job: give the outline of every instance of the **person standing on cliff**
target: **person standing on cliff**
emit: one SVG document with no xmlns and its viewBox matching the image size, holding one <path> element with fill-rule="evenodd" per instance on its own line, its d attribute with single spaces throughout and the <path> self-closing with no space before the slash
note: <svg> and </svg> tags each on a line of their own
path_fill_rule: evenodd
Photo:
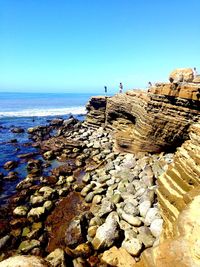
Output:
<svg viewBox="0 0 200 267">
<path fill-rule="evenodd" d="M 107 95 L 107 86 L 104 86 L 105 94 L 105 98 Z"/>
<path fill-rule="evenodd" d="M 197 74 L 197 70 L 195 66 L 193 69 L 193 77 L 196 78 Z"/>
<path fill-rule="evenodd" d="M 120 81 L 119 89 L 119 93 L 122 93 L 123 89 L 123 86 L 121 82 Z"/>
</svg>

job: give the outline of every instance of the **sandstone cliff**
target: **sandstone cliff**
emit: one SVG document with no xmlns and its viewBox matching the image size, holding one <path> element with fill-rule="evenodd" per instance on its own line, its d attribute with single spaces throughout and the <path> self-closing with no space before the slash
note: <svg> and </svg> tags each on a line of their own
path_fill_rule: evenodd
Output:
<svg viewBox="0 0 200 267">
<path fill-rule="evenodd" d="M 115 96 L 107 98 L 103 97 L 93 97 L 88 104 L 87 108 L 88 110 L 86 121 L 89 125 L 100 126 L 106 126 L 112 129 L 115 135 L 116 144 L 116 148 L 128 152 L 144 151 L 151 152 L 158 152 L 162 151 L 173 150 L 182 144 L 182 142 L 188 138 L 188 130 L 189 126 L 200 118 L 200 102 L 198 99 L 198 91 L 199 85 L 193 83 L 192 85 L 181 83 L 177 85 L 169 83 L 167 84 L 158 84 L 150 88 L 149 92 L 131 90 L 123 94 L 116 94 Z"/>
<path fill-rule="evenodd" d="M 175 154 L 174 161 L 168 168 L 168 169 L 158 180 L 158 189 L 157 191 L 160 208 L 164 222 L 163 235 L 160 241 L 160 245 L 152 249 L 147 250 L 143 253 L 141 262 L 135 265 L 138 267 L 154 267 L 183 266 L 191 267 L 200 266 L 200 225 L 199 221 L 200 211 L 200 159 L 200 123 L 190 126 L 190 140 L 186 141 L 178 150 Z"/>
</svg>

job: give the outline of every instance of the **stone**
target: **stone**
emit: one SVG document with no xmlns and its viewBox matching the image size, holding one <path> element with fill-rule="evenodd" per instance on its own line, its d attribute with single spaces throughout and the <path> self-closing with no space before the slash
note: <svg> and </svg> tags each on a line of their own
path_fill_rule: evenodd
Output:
<svg viewBox="0 0 200 267">
<path fill-rule="evenodd" d="M 161 219 L 156 219 L 152 221 L 150 226 L 150 230 L 153 236 L 157 238 L 160 237 L 161 232 L 162 230 L 163 220 Z"/>
<path fill-rule="evenodd" d="M 44 200 L 43 196 L 34 196 L 34 195 L 30 197 L 30 202 L 33 206 L 37 206 L 41 205 L 44 201 Z"/>
<path fill-rule="evenodd" d="M 15 133 L 24 133 L 25 132 L 23 128 L 19 127 L 16 127 L 10 130 L 12 131 L 10 132 Z"/>
<path fill-rule="evenodd" d="M 39 257 L 27 255 L 25 256 L 20 255 L 22 256 L 17 256 L 9 257 L 9 258 L 5 260 L 0 262 L 0 267 L 37 267 L 50 267 L 48 263 L 43 259 Z"/>
<path fill-rule="evenodd" d="M 110 201 L 115 204 L 119 203 L 122 199 L 121 194 L 117 193 L 118 194 L 114 194 L 113 197 L 112 195 Z"/>
<path fill-rule="evenodd" d="M 44 159 L 49 160 L 51 160 L 55 158 L 54 153 L 54 152 L 50 150 L 50 151 L 45 152 L 43 155 Z"/>
<path fill-rule="evenodd" d="M 0 251 L 2 251 L 5 246 L 6 246 L 9 241 L 11 237 L 10 235 L 6 235 L 6 236 L 0 238 Z"/>
<path fill-rule="evenodd" d="M 114 203 L 113 203 L 106 199 L 103 199 L 102 202 L 100 210 L 98 214 L 99 217 L 102 217 L 107 214 L 113 211 L 115 207 Z"/>
<path fill-rule="evenodd" d="M 47 256 L 45 259 L 47 261 L 51 264 L 52 267 L 66 267 L 65 255 L 64 251 L 60 248 L 58 248 L 56 249 L 49 254 Z"/>
<path fill-rule="evenodd" d="M 141 215 L 144 219 L 146 215 L 151 206 L 151 202 L 148 200 L 145 201 L 139 204 L 138 208 L 139 210 L 140 215 Z"/>
<path fill-rule="evenodd" d="M 70 256 L 74 258 L 80 257 L 84 258 L 88 258 L 92 253 L 93 251 L 91 245 L 88 243 L 82 243 L 84 244 L 79 244 L 75 249 L 71 249 L 67 247 L 65 248 L 65 252 Z"/>
<path fill-rule="evenodd" d="M 16 168 L 18 166 L 18 162 L 16 161 L 7 161 L 3 166 L 4 169 L 9 170 Z"/>
<path fill-rule="evenodd" d="M 142 244 L 137 238 L 133 238 L 129 240 L 128 239 L 123 241 L 122 243 L 122 247 L 129 253 L 133 256 L 139 256 L 140 253 L 142 249 Z"/>
<path fill-rule="evenodd" d="M 155 241 L 155 239 L 152 234 L 148 227 L 144 226 L 141 226 L 138 230 L 139 234 L 137 235 L 137 239 L 144 244 L 145 248 L 152 247 Z"/>
<path fill-rule="evenodd" d="M 13 181 L 17 179 L 18 179 L 18 172 L 14 171 L 9 172 L 5 177 L 4 175 L 4 180 L 8 180 Z"/>
<path fill-rule="evenodd" d="M 39 193 L 42 194 L 44 199 L 47 200 L 51 199 L 52 198 L 55 191 L 55 190 L 48 186 L 44 186 L 40 188 Z"/>
<path fill-rule="evenodd" d="M 111 247 L 120 237 L 120 228 L 118 222 L 118 216 L 116 212 L 111 212 L 107 218 L 106 219 L 105 223 L 100 226 L 97 230 L 96 234 L 93 240 L 92 239 L 92 244 L 95 250 L 103 249 Z"/>
<path fill-rule="evenodd" d="M 161 215 L 160 217 L 160 213 L 158 209 L 159 208 L 150 208 L 146 214 L 144 222 L 145 225 L 148 226 L 156 219 L 160 219 Z"/>
<path fill-rule="evenodd" d="M 13 214 L 17 216 L 26 216 L 27 212 L 28 212 L 28 208 L 25 206 L 20 206 L 16 207 L 13 211 Z"/>
<path fill-rule="evenodd" d="M 45 201 L 45 202 L 43 206 L 46 211 L 50 211 L 51 210 L 53 206 L 53 202 L 49 200 Z"/>
<path fill-rule="evenodd" d="M 22 252 L 26 253 L 30 252 L 33 248 L 38 247 L 40 246 L 40 242 L 37 240 L 31 239 L 33 240 L 28 240 L 22 241 L 20 245 L 19 246 L 18 250 Z"/>
<path fill-rule="evenodd" d="M 130 214 L 134 216 L 137 216 L 139 214 L 138 210 L 133 203 L 129 202 L 126 202 L 123 209 L 124 209 L 125 213 Z"/>
<path fill-rule="evenodd" d="M 174 82 L 184 82 L 182 81 L 188 82 L 192 82 L 194 77 L 193 72 L 194 71 L 190 68 L 179 68 L 181 69 L 176 69 L 171 72 L 169 76 L 169 80 L 170 80 Z"/>
<path fill-rule="evenodd" d="M 84 243 L 85 239 L 86 239 L 84 233 L 83 234 L 84 224 L 84 216 L 77 216 L 77 217 L 73 219 L 70 223 L 68 228 L 66 229 L 65 236 L 65 245 L 71 248 L 75 248 L 78 244 L 83 243 Z"/>
<path fill-rule="evenodd" d="M 104 263 L 108 264 L 109 266 L 120 267 L 133 267 L 135 263 L 136 263 L 134 259 L 126 250 L 127 249 L 122 248 L 118 248 L 114 246 L 114 247 L 111 248 L 103 253 L 101 260 Z"/>
<path fill-rule="evenodd" d="M 88 236 L 92 238 L 96 235 L 96 232 L 99 226 L 97 225 L 93 225 L 95 226 L 90 226 L 88 229 Z"/>
<path fill-rule="evenodd" d="M 39 207 L 35 208 L 32 208 L 29 212 L 27 216 L 29 217 L 27 218 L 32 218 L 33 220 L 37 220 L 41 219 L 41 218 L 45 213 L 45 208 L 43 207 Z"/>
<path fill-rule="evenodd" d="M 139 218 L 134 216 L 130 214 L 128 214 L 124 212 L 122 212 L 121 217 L 130 224 L 134 226 L 138 226 L 137 227 L 141 225 L 142 223 L 142 222 Z"/>
</svg>

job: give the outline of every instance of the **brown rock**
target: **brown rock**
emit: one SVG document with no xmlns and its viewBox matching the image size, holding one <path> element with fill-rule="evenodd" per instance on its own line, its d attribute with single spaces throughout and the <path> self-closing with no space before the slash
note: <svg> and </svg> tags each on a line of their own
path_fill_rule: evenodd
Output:
<svg viewBox="0 0 200 267">
<path fill-rule="evenodd" d="M 104 263 L 108 264 L 109 266 L 118 267 L 133 267 L 136 262 L 135 261 L 133 257 L 123 248 L 118 248 L 114 246 L 110 249 L 104 252 L 102 257 L 101 260 Z"/>
<path fill-rule="evenodd" d="M 5 163 L 3 167 L 5 168 L 3 169 L 10 170 L 16 168 L 18 166 L 18 162 L 16 161 L 9 161 Z"/>
<path fill-rule="evenodd" d="M 181 82 L 183 81 L 188 82 L 192 82 L 194 77 L 193 72 L 194 71 L 190 68 L 179 68 L 181 69 L 176 69 L 170 73 L 169 79 L 172 79 L 174 83 L 175 82 Z"/>
</svg>

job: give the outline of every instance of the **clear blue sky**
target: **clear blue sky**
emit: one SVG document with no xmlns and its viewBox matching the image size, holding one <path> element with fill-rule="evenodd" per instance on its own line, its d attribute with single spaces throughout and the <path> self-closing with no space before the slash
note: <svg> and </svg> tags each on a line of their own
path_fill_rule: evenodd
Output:
<svg viewBox="0 0 200 267">
<path fill-rule="evenodd" d="M 200 72 L 200 0 L 74 0 L 0 0 L 0 91 L 8 91 L 79 92 L 100 92 L 105 84 L 109 90 L 117 90 L 120 81 L 124 84 L 125 89 L 145 87 L 148 82 L 166 81 L 170 71 L 178 67 L 196 67 Z"/>
</svg>

